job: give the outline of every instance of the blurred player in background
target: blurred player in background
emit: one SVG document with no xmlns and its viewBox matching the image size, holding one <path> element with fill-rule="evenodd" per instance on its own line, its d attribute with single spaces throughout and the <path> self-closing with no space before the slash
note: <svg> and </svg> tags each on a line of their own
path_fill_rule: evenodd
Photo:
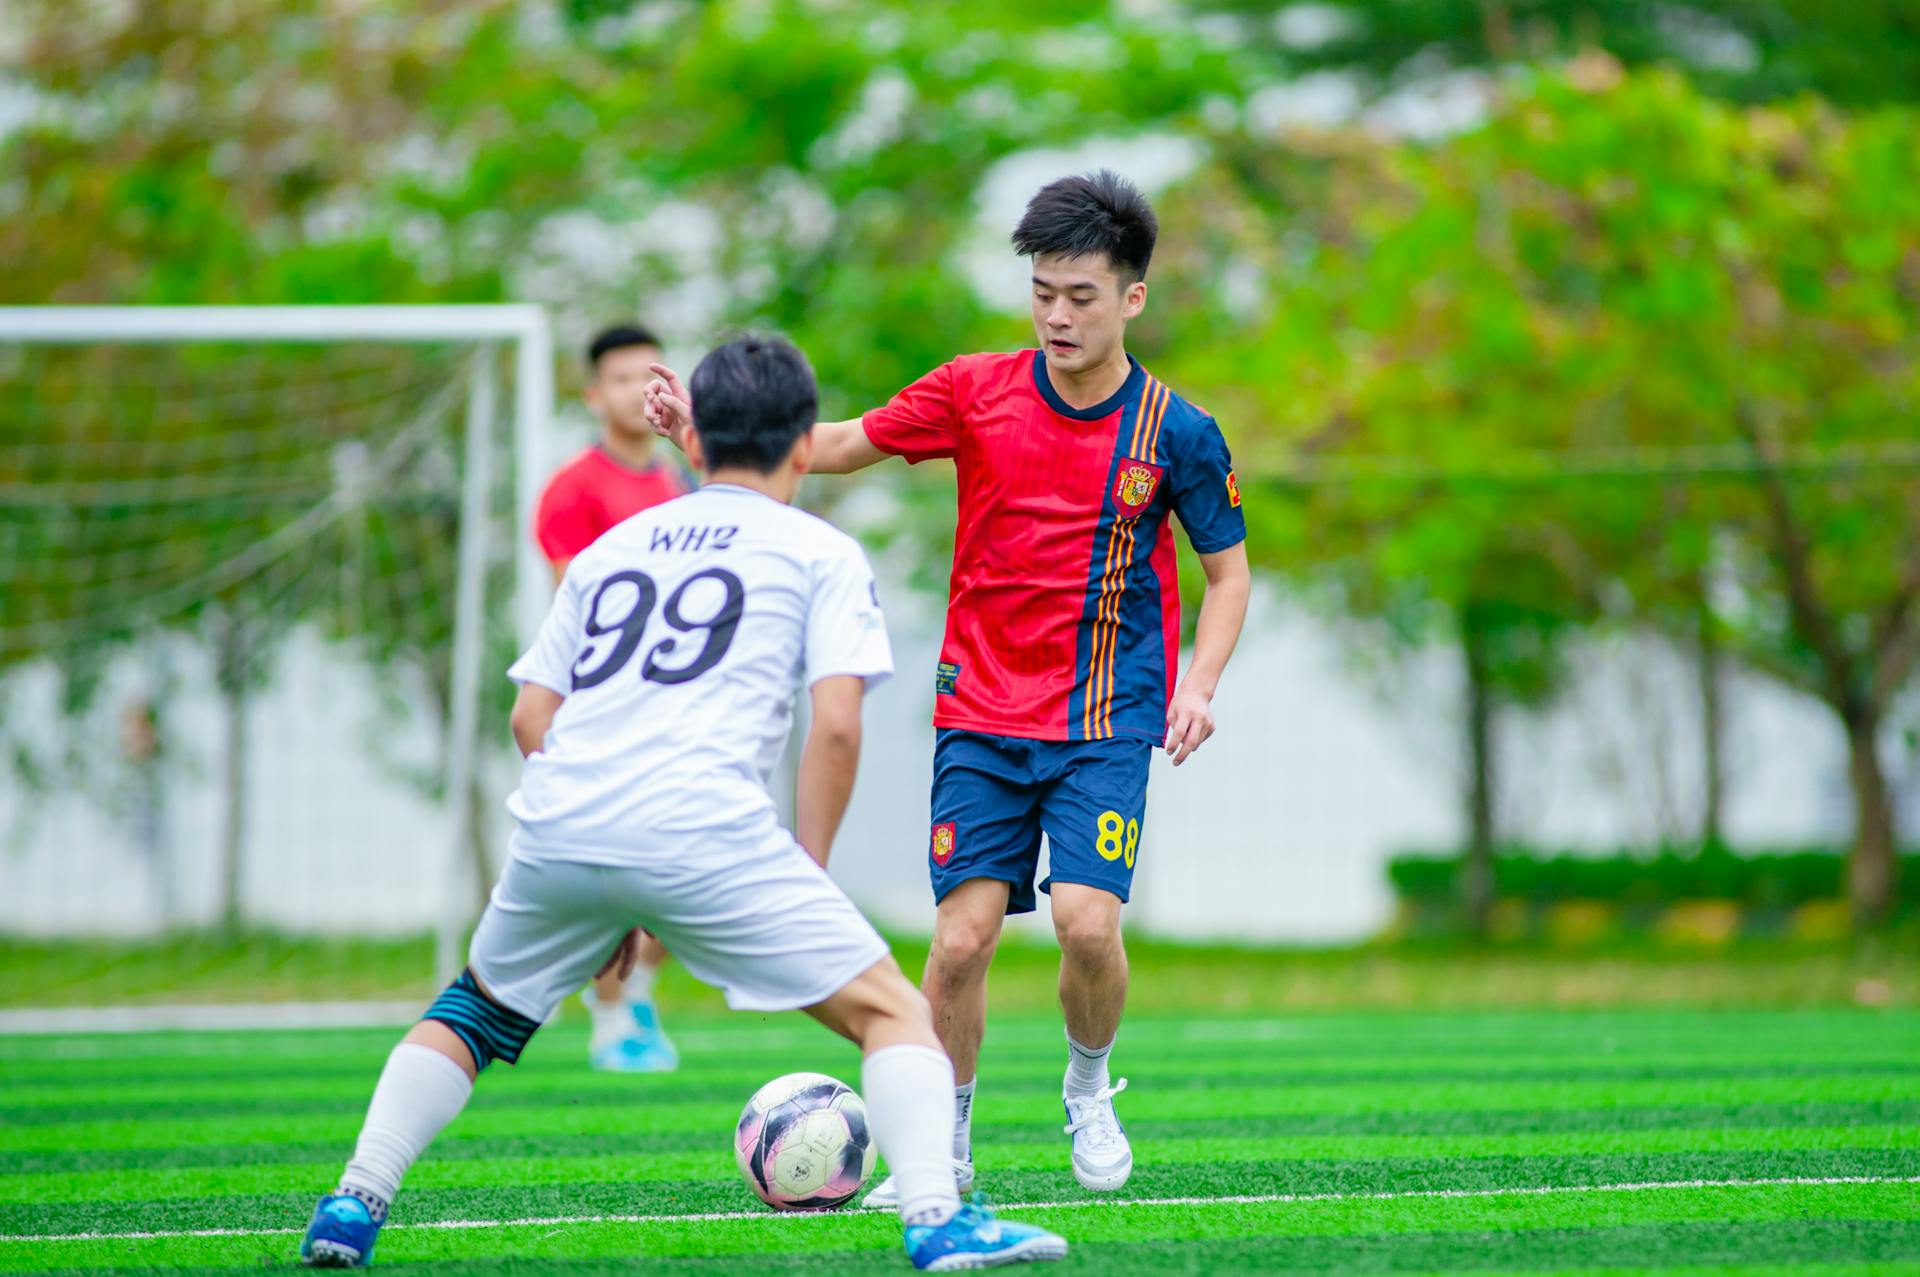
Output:
<svg viewBox="0 0 1920 1277">
<path fill-rule="evenodd" d="M 896 454 L 911 462 L 952 457 L 958 477 L 958 521 L 946 635 L 936 672 L 935 745 L 929 866 L 938 915 L 923 986 L 956 1073 L 955 1173 L 962 1192 L 972 1184 L 970 1125 L 989 965 L 1006 914 L 1033 911 L 1040 836 L 1049 842 L 1051 914 L 1062 952 L 1059 990 L 1070 1048 L 1063 1089 L 1073 1175 L 1089 1190 L 1117 1190 L 1132 1172 L 1132 1149 L 1115 1113 L 1108 1063 L 1126 998 L 1128 970 L 1120 925 L 1141 843 L 1150 755 L 1161 744 L 1178 766 L 1214 732 L 1211 700 L 1244 621 L 1250 586 L 1243 513 L 1228 448 L 1214 420 L 1148 373 L 1123 347 L 1127 323 L 1143 311 L 1158 222 L 1146 200 L 1128 181 L 1106 171 L 1052 182 L 1032 199 L 1012 238 L 1019 255 L 1031 259 L 1032 314 L 1039 350 L 963 356 L 934 370 L 864 417 L 815 427 L 814 470 L 846 474 Z M 1188 673 L 1176 686 L 1180 606 L 1170 516 L 1177 516 L 1204 569 L 1207 584 Z M 667 368 L 649 388 L 655 426 L 677 436 L 692 421 L 684 390 Z M 866 1199 L 871 1206 L 897 1203 L 901 1186 L 891 1178 Z"/>
<path fill-rule="evenodd" d="M 790 504 L 810 461 L 817 389 L 804 357 L 780 338 L 742 338 L 707 355 L 692 377 L 702 407 L 686 446 L 707 480 L 700 492 L 625 522 L 575 558 L 533 645 L 508 672 L 521 686 L 512 727 L 527 764 L 509 806 L 517 822 L 510 857 L 471 942 L 468 966 L 389 1056 L 339 1188 L 321 1199 L 299 1253 L 310 1266 L 366 1267 L 406 1171 L 468 1100 L 478 1074 L 493 1058 L 512 1063 L 547 1015 L 597 969 L 629 969 L 640 926 L 665 938 L 693 975 L 724 990 L 731 1007 L 760 1011 L 802 1009 L 863 1048 L 862 1092 L 874 1137 L 897 1178 L 906 1251 L 917 1269 L 949 1270 L 1064 1257 L 1068 1244 L 1040 1228 L 996 1220 L 980 1203 L 960 1205 L 949 1156 L 954 1071 L 936 1036 L 928 1006 L 824 867 L 856 779 L 864 689 L 892 673 L 889 642 L 867 559 L 854 539 Z M 794 833 L 782 827 L 766 782 L 789 734 L 796 687 L 807 687 L 813 714 L 798 773 Z"/>
<path fill-rule="evenodd" d="M 570 561 L 612 527 L 637 513 L 687 493 L 692 485 L 675 460 L 658 455 L 655 433 L 644 416 L 644 387 L 651 378 L 650 365 L 661 357 L 660 343 L 650 331 L 636 324 L 608 327 L 593 338 L 588 350 L 589 378 L 584 398 L 601 426 L 599 438 L 552 475 L 538 503 L 533 534 L 560 581 Z M 662 1027 L 653 991 L 658 974 L 669 955 L 656 939 L 645 938 L 631 976 L 624 981 L 611 971 L 597 978 L 581 995 L 592 1016 L 590 1060 L 594 1068 L 632 1072 L 664 1072 L 677 1067 L 677 1052 Z"/>
</svg>

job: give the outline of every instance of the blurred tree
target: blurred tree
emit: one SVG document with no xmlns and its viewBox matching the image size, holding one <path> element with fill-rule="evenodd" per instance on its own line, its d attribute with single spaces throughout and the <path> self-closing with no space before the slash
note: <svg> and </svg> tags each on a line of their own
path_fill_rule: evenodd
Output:
<svg viewBox="0 0 1920 1277">
<path fill-rule="evenodd" d="M 1683 68 L 1704 90 L 1742 101 L 1765 101 L 1811 92 L 1854 107 L 1920 99 L 1920 9 L 1907 0 L 1529 0 L 1333 0 L 1277 6 L 1253 0 L 1201 0 L 1193 8 L 1236 18 L 1243 44 L 1294 75 L 1322 71 L 1357 74 L 1369 89 L 1390 90 L 1452 71 L 1555 60 L 1589 48 L 1602 48 L 1633 67 L 1659 63 Z"/>
<path fill-rule="evenodd" d="M 1875 371 L 1901 321 L 1838 312 L 1831 263 L 1902 284 L 1900 191 L 1872 194 L 1848 164 L 1904 180 L 1900 123 L 1835 123 L 1813 106 L 1735 116 L 1662 78 L 1590 97 L 1549 92 L 1437 153 L 1277 138 L 1252 108 L 1315 68 L 1359 71 L 1364 95 L 1602 43 L 1635 62 L 1678 58 L 1714 89 L 1745 99 L 1815 89 L 1851 103 L 1909 97 L 1919 80 L 1912 6 L 1885 0 L 1830 7 L 1813 1 L 1411 0 L 1390 4 L 1031 5 L 985 0 L 964 7 L 591 0 L 266 0 L 250 4 L 10 0 L 4 66 L 29 112 L 0 142 L 0 300 L 97 302 L 543 300 L 561 308 L 564 333 L 634 309 L 691 334 L 745 321 L 784 327 L 812 353 L 831 413 L 868 405 L 955 351 L 1023 340 L 1022 325 L 989 312 L 963 269 L 983 185 L 1001 161 L 1029 149 L 1165 131 L 1214 143 L 1194 198 L 1168 202 L 1169 235 L 1139 346 L 1236 429 L 1251 464 L 1294 475 L 1299 499 L 1256 514 L 1259 532 L 1327 559 L 1322 589 L 1404 637 L 1451 632 L 1467 647 L 1476 843 L 1492 843 L 1492 731 L 1500 708 L 1549 696 L 1565 633 L 1614 612 L 1698 616 L 1702 574 L 1723 569 L 1758 597 L 1759 533 L 1785 518 L 1818 556 L 1849 543 L 1811 514 L 1796 452 L 1810 369 L 1770 370 L 1758 327 L 1702 362 L 1738 266 L 1741 314 L 1772 296 L 1792 363 L 1819 359 L 1847 387 Z M 1762 524 L 1731 495 L 1568 471 L 1563 450 L 1669 448 L 1693 431 L 1785 485 Z M 1834 624 L 1802 626 L 1801 612 L 1719 618 L 1731 652 L 1780 652 L 1830 627 L 1852 644 L 1854 617 L 1885 583 L 1861 579 L 1814 598 Z M 330 634 L 361 626 L 371 651 L 445 652 L 379 612 L 323 619 Z M 430 562 L 441 529 L 425 515 L 382 524 L 373 540 L 398 562 Z M 1805 255 L 1799 264 L 1756 258 L 1753 226 L 1882 227 L 1824 248 L 1807 232 L 1766 248 Z M 1731 410 L 1704 388 L 1729 369 L 1749 381 L 1750 430 L 1722 438 Z M 203 563 L 219 527 L 185 521 L 171 539 L 181 560 Z M 915 476 L 907 522 L 925 528 L 947 485 Z M 1466 473 L 1496 455 L 1521 456 L 1505 476 Z M 1279 359 L 1288 381 L 1246 375 Z M 1730 173 L 1730 153 L 1773 168 Z"/>
<path fill-rule="evenodd" d="M 696 332 L 745 321 L 786 328 L 812 352 L 831 405 L 865 406 L 963 347 L 1019 332 L 989 317 L 957 262 L 984 175 L 1003 157 L 1079 130 L 1124 132 L 1176 115 L 1228 76 L 1227 53 L 1178 32 L 1129 26 L 1097 3 L 1067 4 L 1040 29 L 1025 8 L 1005 1 L 905 15 L 890 6 L 636 5 L 607 0 L 560 3 L 303 0 L 232 6 L 165 0 L 133 6 L 14 0 L 6 67 L 27 98 L 26 118 L 0 137 L 0 252 L 18 266 L 0 279 L 0 301 L 149 303 L 547 300 L 561 309 L 563 332 L 608 315 L 658 311 Z M 406 608 L 359 607 L 353 594 L 274 581 L 270 607 L 239 610 L 282 623 L 208 632 L 227 702 L 230 862 L 238 864 L 247 677 L 270 663 L 263 645 L 303 621 L 354 647 L 374 669 L 415 668 L 444 706 L 452 592 L 421 591 Z M 9 567 L 0 622 L 12 640 L 0 659 L 101 660 L 100 646 L 136 636 L 150 609 L 115 629 L 80 623 L 72 573 L 17 579 Z M 453 511 L 428 499 L 405 509 L 363 510 L 320 535 L 343 565 L 445 565 Z M 230 562 L 232 539 L 269 537 L 315 498 L 178 507 L 154 554 L 187 566 Z M 59 543 L 63 514 L 13 520 L 20 563 L 93 562 L 116 546 Z M 144 434 L 167 406 L 135 394 L 86 428 Z M 923 528 L 950 485 L 922 475 L 906 481 L 910 527 Z M 168 617 L 189 623 L 214 597 L 179 595 Z M 22 473 L 11 492 L 46 491 L 45 476 Z M 320 439 L 308 464 L 336 461 Z"/>
<path fill-rule="evenodd" d="M 1265 517 L 1254 551 L 1363 615 L 1416 635 L 1429 616 L 1448 617 L 1466 646 L 1472 689 L 1474 633 L 1488 604 L 1553 622 L 1532 627 L 1541 635 L 1610 615 L 1686 633 L 1708 620 L 1729 655 L 1823 701 L 1846 732 L 1857 816 L 1850 891 L 1862 920 L 1884 918 L 1894 896 L 1894 829 L 1880 745 L 1888 709 L 1920 656 L 1920 461 L 1909 435 L 1920 387 L 1920 122 L 1898 110 L 1843 117 L 1815 101 L 1743 110 L 1705 99 L 1670 72 L 1623 77 L 1606 59 L 1584 59 L 1569 82 L 1546 77 L 1517 88 L 1487 127 L 1430 148 L 1384 148 L 1346 138 L 1333 159 L 1301 167 L 1248 148 L 1224 152 L 1184 196 L 1194 207 L 1263 209 L 1292 200 L 1302 209 L 1274 231 L 1240 236 L 1227 258 L 1259 281 L 1242 322 L 1182 367 L 1187 378 L 1240 387 L 1234 419 L 1255 424 L 1249 469 L 1293 476 L 1298 488 Z M 1225 213 L 1220 225 L 1265 227 L 1264 216 Z M 1727 600 L 1701 586 L 1710 573 L 1725 578 Z"/>
</svg>

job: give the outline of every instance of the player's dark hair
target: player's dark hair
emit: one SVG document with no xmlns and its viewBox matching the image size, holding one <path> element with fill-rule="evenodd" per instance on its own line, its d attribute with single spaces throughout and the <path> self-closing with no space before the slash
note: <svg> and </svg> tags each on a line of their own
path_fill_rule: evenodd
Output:
<svg viewBox="0 0 1920 1277">
<path fill-rule="evenodd" d="M 1157 219 L 1148 201 L 1129 180 L 1104 168 L 1094 174 L 1065 177 L 1046 185 L 1032 198 L 1011 239 L 1020 256 L 1105 254 L 1125 286 L 1144 278 L 1157 240 Z"/>
<path fill-rule="evenodd" d="M 611 351 L 628 347 L 649 346 L 658 349 L 663 345 L 651 330 L 637 323 L 630 323 L 611 326 L 599 332 L 591 341 L 587 350 L 587 361 L 590 368 L 597 371 L 600 360 Z"/>
<path fill-rule="evenodd" d="M 694 421 L 709 470 L 740 467 L 764 474 L 775 472 L 799 438 L 813 428 L 817 413 L 817 391 L 814 375 L 804 355 L 786 338 L 775 335 L 746 335 L 712 350 L 694 369 L 688 388 L 694 404 Z"/>
</svg>

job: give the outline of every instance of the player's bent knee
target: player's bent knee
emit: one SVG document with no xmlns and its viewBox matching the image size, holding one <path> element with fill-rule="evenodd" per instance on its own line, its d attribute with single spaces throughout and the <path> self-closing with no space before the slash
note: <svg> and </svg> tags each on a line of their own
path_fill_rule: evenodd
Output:
<svg viewBox="0 0 1920 1277">
<path fill-rule="evenodd" d="M 937 927 L 933 947 L 933 956 L 946 971 L 984 970 L 995 950 L 999 936 L 998 925 L 986 925 L 971 919 L 942 919 Z"/>
<path fill-rule="evenodd" d="M 496 1059 L 513 1064 L 540 1023 L 499 1004 L 483 992 L 470 970 L 464 970 L 435 1001 L 421 1019 L 442 1024 L 460 1039 L 472 1056 L 476 1073 Z"/>
<path fill-rule="evenodd" d="M 1054 917 L 1056 936 L 1064 955 L 1076 962 L 1104 962 L 1124 952 L 1118 920 L 1104 911 L 1088 909 Z"/>
</svg>

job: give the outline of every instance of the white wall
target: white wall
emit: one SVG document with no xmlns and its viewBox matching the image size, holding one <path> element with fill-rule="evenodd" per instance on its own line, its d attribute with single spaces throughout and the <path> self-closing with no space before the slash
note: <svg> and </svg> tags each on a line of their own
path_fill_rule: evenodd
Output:
<svg viewBox="0 0 1920 1277">
<path fill-rule="evenodd" d="M 1461 836 L 1454 666 L 1445 652 L 1384 675 L 1362 673 L 1337 630 L 1262 593 L 1216 701 L 1219 735 L 1181 769 L 1157 758 L 1129 925 L 1158 934 L 1303 942 L 1359 939 L 1379 927 L 1391 906 L 1382 865 L 1396 851 L 1453 846 Z M 413 779 L 437 767 L 437 733 L 421 702 L 396 689 L 402 710 L 384 710 L 360 671 L 308 636 L 281 654 L 275 685 L 255 702 L 244 879 L 250 920 L 296 930 L 402 932 L 431 925 L 449 844 L 448 823 Z M 1605 848 L 1685 835 L 1698 817 L 1692 682 L 1684 664 L 1657 643 L 1601 644 L 1582 654 L 1577 683 L 1551 713 L 1508 720 L 1501 760 L 1501 809 L 1508 834 L 1546 844 Z M 141 850 L 118 737 L 118 707 L 150 677 L 153 657 L 115 670 L 96 713 L 71 741 L 87 779 L 36 795 L 0 764 L 0 931 L 125 934 L 162 926 L 155 866 Z M 899 675 L 871 697 L 864 767 L 834 863 L 835 875 L 880 922 L 914 930 L 930 924 L 925 868 L 938 605 L 909 599 L 898 584 L 883 588 L 892 608 Z M 1818 707 L 1766 684 L 1738 679 L 1729 698 L 1732 773 L 1727 824 L 1736 843 L 1773 844 L 1844 838 L 1850 823 L 1841 736 Z M 218 909 L 220 713 L 203 655 L 178 646 L 163 654 L 179 684 L 161 824 L 175 867 L 175 923 L 209 922 Z M 19 684 L 5 709 L 8 736 L 55 749 L 50 677 Z M 492 787 L 503 797 L 513 773 L 504 756 Z M 1907 828 L 1920 816 L 1903 770 Z M 493 845 L 505 845 L 502 812 Z"/>
</svg>

